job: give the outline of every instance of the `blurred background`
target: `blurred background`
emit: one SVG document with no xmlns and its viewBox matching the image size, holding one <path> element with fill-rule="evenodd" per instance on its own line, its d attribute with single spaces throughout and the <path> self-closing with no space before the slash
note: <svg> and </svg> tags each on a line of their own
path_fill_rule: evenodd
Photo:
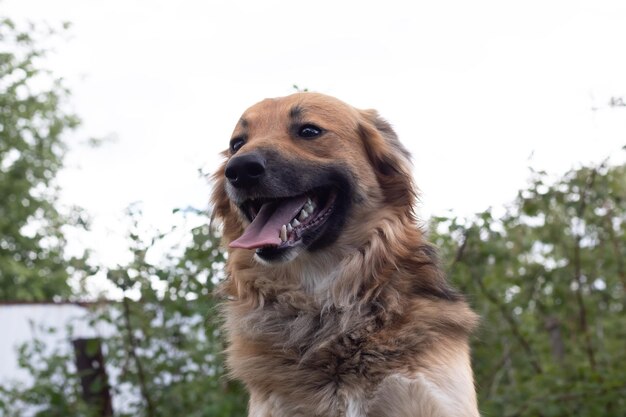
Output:
<svg viewBox="0 0 626 417">
<path fill-rule="evenodd" d="M 484 319 L 472 342 L 480 408 L 484 416 L 626 416 L 626 157 L 626 54 L 626 3 L 619 1 L 491 1 L 339 2 L 107 0 L 0 0 L 0 335 L 0 416 L 244 416 L 247 398 L 241 386 L 225 377 L 217 302 L 211 291 L 223 276 L 224 258 L 217 233 L 209 228 L 209 176 L 216 168 L 240 113 L 259 100 L 305 90 L 331 94 L 359 108 L 376 108 L 393 126 L 413 156 L 414 174 L 421 189 L 420 217 L 441 254 L 447 274 Z"/>
</svg>

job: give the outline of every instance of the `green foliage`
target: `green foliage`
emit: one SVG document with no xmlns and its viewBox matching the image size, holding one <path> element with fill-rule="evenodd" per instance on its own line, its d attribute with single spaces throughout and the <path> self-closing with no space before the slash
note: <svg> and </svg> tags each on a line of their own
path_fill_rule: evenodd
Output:
<svg viewBox="0 0 626 417">
<path fill-rule="evenodd" d="M 310 90 L 307 88 L 302 88 L 297 85 L 298 84 L 293 84 L 292 87 L 296 92 L 300 93 L 304 92 L 308 92 Z"/>
<path fill-rule="evenodd" d="M 495 218 L 489 210 L 469 219 L 442 217 L 434 219 L 432 237 L 442 250 L 444 259 L 454 260 L 449 267 L 449 277 L 469 295 L 472 303 L 482 317 L 482 328 L 474 343 L 474 364 L 481 405 L 485 415 L 514 416 L 590 416 L 617 415 L 626 408 L 626 369 L 624 289 L 626 282 L 626 165 L 608 167 L 604 164 L 597 167 L 585 167 L 569 172 L 560 180 L 550 184 L 544 172 L 533 172 L 529 189 L 523 190 L 505 215 Z"/>
<path fill-rule="evenodd" d="M 128 212 L 133 224 L 128 234 L 132 259 L 128 264 L 108 270 L 108 277 L 123 293 L 122 301 L 97 303 L 90 318 L 94 325 L 106 323 L 111 330 L 103 341 L 105 361 L 109 369 L 118 370 L 119 376 L 109 372 L 113 395 L 121 394 L 130 399 L 122 408 L 114 410 L 117 417 L 160 416 L 220 417 L 244 416 L 248 399 L 241 385 L 225 377 L 222 354 L 223 346 L 218 329 L 219 319 L 215 298 L 211 295 L 215 284 L 223 274 L 224 255 L 219 249 L 219 238 L 208 225 L 208 217 L 200 211 L 192 214 L 196 221 L 200 220 L 202 224 L 191 229 L 191 241 L 165 250 L 164 259 L 157 264 L 150 262 L 152 252 L 157 251 L 175 231 L 147 236 L 140 223 L 141 213 L 135 207 Z M 34 378 L 35 382 L 29 386 L 11 386 L 0 388 L 0 415 L 27 415 L 28 405 L 36 405 L 43 415 L 83 416 L 88 408 L 80 399 L 80 392 L 76 391 L 77 375 L 67 370 L 73 368 L 71 355 L 50 354 L 47 358 L 40 349 L 34 354 L 31 345 L 22 347 L 22 364 Z M 15 411 L 16 403 L 24 406 Z M 37 340 L 34 347 L 42 344 Z"/>
<path fill-rule="evenodd" d="M 181 250 L 174 248 L 168 251 L 161 265 L 151 264 L 146 257 L 168 234 L 157 234 L 151 238 L 142 237 L 139 221 L 140 213 L 133 209 L 129 212 L 134 224 L 129 234 L 133 258 L 129 264 L 108 271 L 108 276 L 124 293 L 124 299 L 97 319 L 106 318 L 117 330 L 114 336 L 106 340 L 108 364 L 123 370 L 118 384 L 127 384 L 138 389 L 138 402 L 130 405 L 120 416 L 159 416 L 222 417 L 244 415 L 247 403 L 241 386 L 225 378 L 221 354 L 223 348 L 218 329 L 218 313 L 215 300 L 211 295 L 214 285 L 223 273 L 224 257 L 219 248 L 219 238 L 209 229 L 207 217 L 202 213 L 203 224 L 192 229 L 190 242 Z"/>
<path fill-rule="evenodd" d="M 63 110 L 63 105 L 68 92 L 59 80 L 39 67 L 46 52 L 36 46 L 38 38 L 50 35 L 50 31 L 39 33 L 33 26 L 22 32 L 10 19 L 0 18 L 0 300 L 48 300 L 55 296 L 66 297 L 71 294 L 68 282 L 69 275 L 75 272 L 84 276 L 89 272 L 84 258 L 67 260 L 64 255 L 65 239 L 62 229 L 65 225 L 85 222 L 78 210 L 63 216 L 58 209 L 58 190 L 54 180 L 62 165 L 65 148 L 63 137 L 66 131 L 74 129 L 80 123 L 76 116 Z"/>
<path fill-rule="evenodd" d="M 63 349 L 57 346 L 53 347 L 45 344 L 38 336 L 33 342 L 20 347 L 19 351 L 20 359 L 20 366 L 28 372 L 36 382 L 31 384 L 8 384 L 0 387 L 0 415 L 4 417 L 62 417 L 71 416 L 96 417 L 92 410 L 82 401 L 80 392 L 79 377 L 73 364 L 73 360 L 68 349 Z M 33 329 L 39 332 L 50 333 L 53 329 Z"/>
</svg>

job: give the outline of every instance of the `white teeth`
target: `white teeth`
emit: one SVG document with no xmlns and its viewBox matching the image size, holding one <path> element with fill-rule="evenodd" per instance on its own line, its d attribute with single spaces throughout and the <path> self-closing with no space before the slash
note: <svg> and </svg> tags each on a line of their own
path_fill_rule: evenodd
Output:
<svg viewBox="0 0 626 417">
<path fill-rule="evenodd" d="M 313 212 L 315 209 L 315 204 L 309 197 L 306 202 L 304 208 L 307 212 L 309 214 L 313 213 Z"/>
<path fill-rule="evenodd" d="M 290 222 L 282 226 L 279 235 L 280 239 L 284 242 L 286 242 L 289 234 L 297 227 L 301 225 L 301 222 L 308 218 L 312 214 L 315 209 L 315 204 L 309 197 L 304 206 L 301 210 L 297 217 Z"/>
</svg>

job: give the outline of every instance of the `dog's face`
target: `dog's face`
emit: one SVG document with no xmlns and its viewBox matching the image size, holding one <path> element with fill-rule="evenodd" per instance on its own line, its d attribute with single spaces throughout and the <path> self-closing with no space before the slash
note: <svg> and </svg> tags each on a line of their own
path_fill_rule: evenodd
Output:
<svg viewBox="0 0 626 417">
<path fill-rule="evenodd" d="M 241 117 L 232 135 L 226 161 L 216 175 L 217 182 L 213 197 L 218 217 L 225 218 L 225 234 L 231 248 L 255 251 L 257 259 L 266 263 L 290 261 L 304 251 L 310 252 L 332 250 L 331 246 L 356 223 L 363 229 L 362 221 L 384 206 L 394 205 L 410 211 L 413 198 L 413 189 L 407 165 L 408 155 L 401 146 L 391 128 L 372 111 L 360 111 L 334 98 L 315 93 L 301 93 L 278 99 L 267 99 L 249 108 Z"/>
</svg>

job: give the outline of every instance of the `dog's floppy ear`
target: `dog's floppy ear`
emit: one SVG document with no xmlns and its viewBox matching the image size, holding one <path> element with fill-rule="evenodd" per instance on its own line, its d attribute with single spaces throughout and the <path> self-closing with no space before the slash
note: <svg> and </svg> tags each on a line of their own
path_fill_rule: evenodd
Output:
<svg viewBox="0 0 626 417">
<path fill-rule="evenodd" d="M 396 134 L 389 123 L 380 117 L 375 110 L 360 110 L 361 119 L 359 125 L 360 132 L 366 151 L 388 204 L 398 207 L 403 207 L 412 212 L 417 193 L 412 177 L 411 170 L 410 154 L 400 142 Z"/>
</svg>

